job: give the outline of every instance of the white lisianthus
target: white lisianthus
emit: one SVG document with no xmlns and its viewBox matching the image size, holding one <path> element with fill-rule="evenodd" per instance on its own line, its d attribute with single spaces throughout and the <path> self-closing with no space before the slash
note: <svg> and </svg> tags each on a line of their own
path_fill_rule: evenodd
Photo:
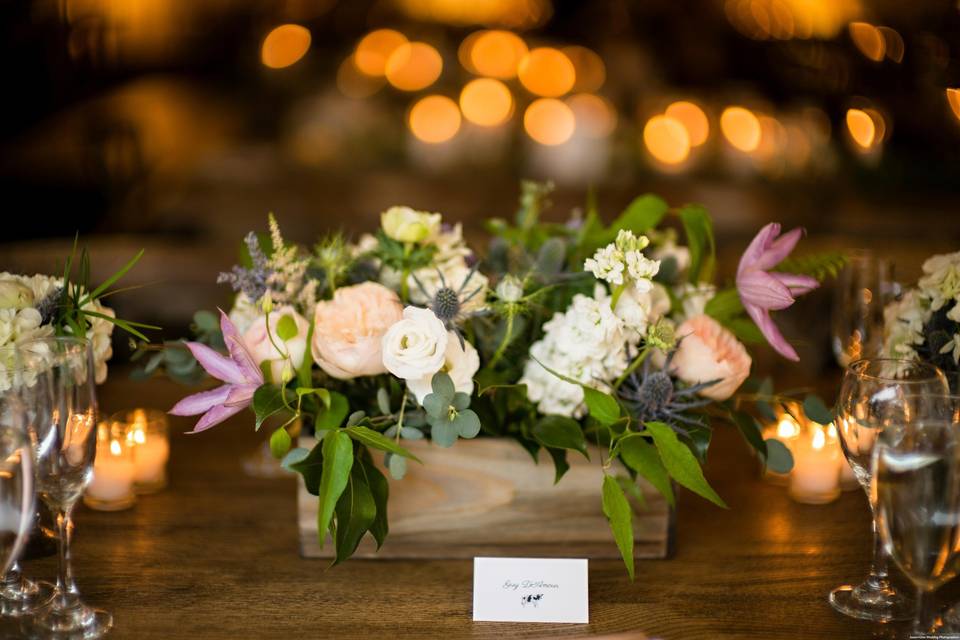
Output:
<svg viewBox="0 0 960 640">
<path fill-rule="evenodd" d="M 432 310 L 409 306 L 403 310 L 403 318 L 391 326 L 384 335 L 382 345 L 383 363 L 387 370 L 398 377 L 407 380 L 413 380 L 431 376 L 440 370 L 444 365 L 449 337 L 446 328 Z"/>
<path fill-rule="evenodd" d="M 411 243 L 421 242 L 438 233 L 441 222 L 441 214 L 417 211 L 409 207 L 403 206 L 394 206 L 381 214 L 381 225 L 385 234 L 389 237 L 400 242 Z"/>
<path fill-rule="evenodd" d="M 480 362 L 478 353 L 471 343 L 464 340 L 462 346 L 458 336 L 452 332 L 448 332 L 447 344 L 444 356 L 444 362 L 440 370 L 448 374 L 453 382 L 456 391 L 468 394 L 472 394 L 474 386 L 473 376 L 479 368 Z M 408 388 L 412 391 L 421 405 L 425 397 L 432 392 L 432 380 L 434 373 L 415 379 L 407 379 Z"/>
<path fill-rule="evenodd" d="M 532 345 L 530 351 L 532 358 L 527 362 L 520 383 L 527 385 L 528 398 L 537 404 L 541 413 L 580 417 L 584 414 L 583 392 L 580 386 L 561 380 L 541 366 L 537 361 L 562 374 L 593 387 L 599 388 L 622 373 L 627 365 L 626 345 L 640 339 L 636 333 L 628 331 L 622 319 L 614 313 L 607 298 L 591 298 L 578 293 L 565 313 L 556 313 L 551 320 L 544 324 L 544 337 Z"/>
<path fill-rule="evenodd" d="M 260 366 L 265 362 L 269 362 L 272 380 L 277 383 L 291 378 L 303 362 L 307 348 L 307 338 L 309 331 L 309 324 L 306 319 L 289 306 L 274 308 L 269 315 L 261 315 L 256 318 L 242 335 L 243 342 L 256 364 Z M 283 341 L 277 333 L 278 323 L 285 317 L 292 317 L 297 330 L 295 335 Z M 283 352 L 278 350 L 278 346 L 282 346 Z"/>
<path fill-rule="evenodd" d="M 889 357 L 900 359 L 913 359 L 918 358 L 916 348 L 924 343 L 923 327 L 929 320 L 932 314 L 929 301 L 916 290 L 908 290 L 901 299 L 890 304 L 884 309 L 885 332 L 883 353 Z"/>
</svg>

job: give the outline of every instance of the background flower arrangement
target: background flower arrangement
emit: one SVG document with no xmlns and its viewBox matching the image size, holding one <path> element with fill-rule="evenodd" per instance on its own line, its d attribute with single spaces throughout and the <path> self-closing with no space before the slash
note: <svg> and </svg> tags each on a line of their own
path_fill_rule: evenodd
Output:
<svg viewBox="0 0 960 640">
<path fill-rule="evenodd" d="M 89 256 L 84 249 L 77 257 L 76 245 L 70 256 L 65 260 L 62 275 L 57 277 L 40 274 L 30 276 L 0 271 L 0 348 L 17 345 L 27 341 L 57 335 L 84 336 L 90 340 L 93 352 L 96 383 L 101 384 L 107 379 L 107 362 L 113 355 L 111 338 L 115 324 L 142 341 L 147 339 L 138 329 L 157 329 L 152 326 L 117 318 L 114 310 L 101 303 L 102 299 L 121 290 L 110 290 L 143 256 L 142 250 L 119 270 L 98 286 L 91 286 L 89 279 Z M 7 390 L 15 381 L 11 371 L 13 363 L 0 358 L 0 392 Z"/>
<path fill-rule="evenodd" d="M 443 225 L 441 215 L 395 206 L 382 214 L 380 230 L 351 243 L 334 234 L 308 250 L 286 243 L 271 215 L 269 236 L 246 235 L 241 263 L 219 277 L 238 292 L 233 308 L 219 318 L 202 311 L 195 317 L 198 340 L 170 347 L 146 360 L 145 374 L 161 368 L 180 378 L 194 379 L 197 371 L 190 355 L 223 386 L 184 398 L 170 413 L 202 416 L 193 431 L 202 431 L 251 406 L 258 429 L 268 417 L 280 415 L 282 424 L 271 436 L 271 448 L 287 468 L 302 474 L 308 490 L 319 498 L 319 539 L 332 532 L 337 563 L 349 557 L 368 531 L 380 546 L 388 533 L 388 482 L 374 462 L 373 450 L 381 452 L 390 475 L 400 480 L 413 457 L 403 442 L 428 438 L 443 448 L 481 434 L 516 439 L 536 461 L 541 448 L 551 454 L 558 483 L 568 468 L 567 455 L 599 456 L 604 470 L 601 503 L 629 572 L 633 576 L 632 509 L 628 495 L 638 496 L 636 477 L 644 477 L 673 504 L 675 482 L 724 507 L 701 473 L 713 429 L 721 420 L 734 424 L 769 467 L 785 472 L 793 464 L 788 451 L 776 440 L 763 440 L 756 416 L 772 414 L 771 404 L 781 401 L 769 382 L 748 381 L 752 361 L 744 343 L 768 342 L 786 357 L 797 359 L 769 316 L 818 284 L 814 276 L 836 272 L 835 255 L 785 262 L 803 233 L 799 229 L 780 235 L 779 224 L 766 225 L 743 255 L 734 287 L 714 284 L 715 252 L 711 219 L 703 208 L 692 204 L 674 210 L 652 194 L 636 198 L 610 226 L 603 224 L 592 200 L 563 225 L 540 221 L 551 186 L 524 182 L 515 222 L 495 218 L 487 224 L 493 239 L 483 260 L 465 244 L 460 226 Z M 321 440 L 314 449 L 294 448 L 291 433 L 301 424 Z M 679 230 L 662 223 L 669 218 L 677 221 L 687 244 L 679 245 Z"/>
<path fill-rule="evenodd" d="M 884 311 L 885 331 L 884 352 L 888 357 L 904 359 L 919 359 L 933 363 L 946 373 L 952 389 L 956 391 L 960 382 L 960 289 L 960 251 L 949 254 L 935 255 L 925 261 L 922 268 L 923 274 L 915 287 L 906 291 L 900 299 L 888 305 Z"/>
</svg>

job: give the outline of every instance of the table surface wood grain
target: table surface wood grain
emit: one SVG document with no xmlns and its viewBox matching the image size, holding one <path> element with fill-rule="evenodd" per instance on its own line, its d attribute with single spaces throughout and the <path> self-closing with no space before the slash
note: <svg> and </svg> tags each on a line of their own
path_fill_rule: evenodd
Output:
<svg viewBox="0 0 960 640">
<path fill-rule="evenodd" d="M 132 510 L 107 514 L 79 507 L 75 517 L 75 568 L 80 588 L 90 602 L 115 614 L 114 638 L 213 638 L 492 638 L 538 638 L 603 636 L 717 640 L 730 638 L 801 639 L 890 637 L 906 633 L 902 626 L 878 625 L 846 619 L 831 610 L 825 598 L 831 587 L 866 575 L 870 546 L 868 510 L 863 492 L 854 491 L 827 506 L 806 506 L 791 502 L 784 489 L 758 480 L 758 468 L 737 433 L 719 428 L 706 473 L 731 508 L 724 511 L 685 492 L 679 498 L 675 557 L 668 560 L 638 560 L 636 580 L 632 584 L 618 561 L 595 561 L 590 564 L 590 625 L 540 625 L 472 622 L 472 563 L 467 560 L 430 561 L 356 560 L 331 569 L 326 561 L 299 557 L 295 478 L 255 479 L 243 475 L 240 460 L 259 443 L 246 414 L 201 435 L 184 436 L 190 421 L 174 419 L 169 489 L 141 499 Z M 165 381 L 133 383 L 117 372 L 101 390 L 101 408 L 105 412 L 136 406 L 169 407 L 185 390 Z M 26 562 L 25 573 L 36 578 L 53 578 L 54 558 Z"/>
</svg>

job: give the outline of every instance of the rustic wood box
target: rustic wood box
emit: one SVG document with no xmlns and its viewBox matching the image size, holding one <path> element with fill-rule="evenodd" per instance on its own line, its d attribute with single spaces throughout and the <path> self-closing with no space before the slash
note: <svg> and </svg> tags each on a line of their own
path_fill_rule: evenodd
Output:
<svg viewBox="0 0 960 640">
<path fill-rule="evenodd" d="M 362 558 L 403 558 L 462 559 L 485 555 L 535 557 L 574 556 L 601 559 L 620 558 L 601 507 L 600 493 L 602 478 L 599 452 L 592 452 L 591 462 L 572 452 L 567 456 L 571 467 L 559 484 L 554 485 L 554 467 L 547 453 L 542 451 L 539 464 L 534 464 L 529 454 L 514 440 L 482 438 L 460 441 L 447 450 L 425 441 L 403 442 L 425 464 L 409 463 L 406 477 L 399 481 L 390 478 L 389 535 L 378 553 L 370 536 L 365 536 L 354 557 Z M 665 558 L 672 552 L 673 514 L 663 497 L 644 481 L 640 483 L 648 506 L 634 516 L 635 554 L 637 558 Z M 301 554 L 305 557 L 333 557 L 333 546 L 329 538 L 321 550 L 317 537 L 317 498 L 308 493 L 300 477 L 298 492 L 298 505 Z M 316 441 L 302 437 L 300 446 L 312 447 Z M 379 465 L 383 455 L 375 454 Z"/>
</svg>

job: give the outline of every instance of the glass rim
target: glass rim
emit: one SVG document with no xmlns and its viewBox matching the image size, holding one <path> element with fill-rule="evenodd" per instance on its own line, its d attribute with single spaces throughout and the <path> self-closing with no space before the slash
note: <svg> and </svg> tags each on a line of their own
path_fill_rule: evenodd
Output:
<svg viewBox="0 0 960 640">
<path fill-rule="evenodd" d="M 875 358 L 870 357 L 858 359 L 850 363 L 847 368 L 863 378 L 880 381 L 887 381 L 902 384 L 912 385 L 921 384 L 934 379 L 946 378 L 944 372 L 938 367 L 930 363 L 918 360 L 913 360 L 893 358 Z M 867 373 L 862 370 L 875 363 L 898 363 L 907 365 L 915 370 L 917 368 L 926 369 L 934 375 L 918 380 L 906 380 L 885 376 Z"/>
</svg>

